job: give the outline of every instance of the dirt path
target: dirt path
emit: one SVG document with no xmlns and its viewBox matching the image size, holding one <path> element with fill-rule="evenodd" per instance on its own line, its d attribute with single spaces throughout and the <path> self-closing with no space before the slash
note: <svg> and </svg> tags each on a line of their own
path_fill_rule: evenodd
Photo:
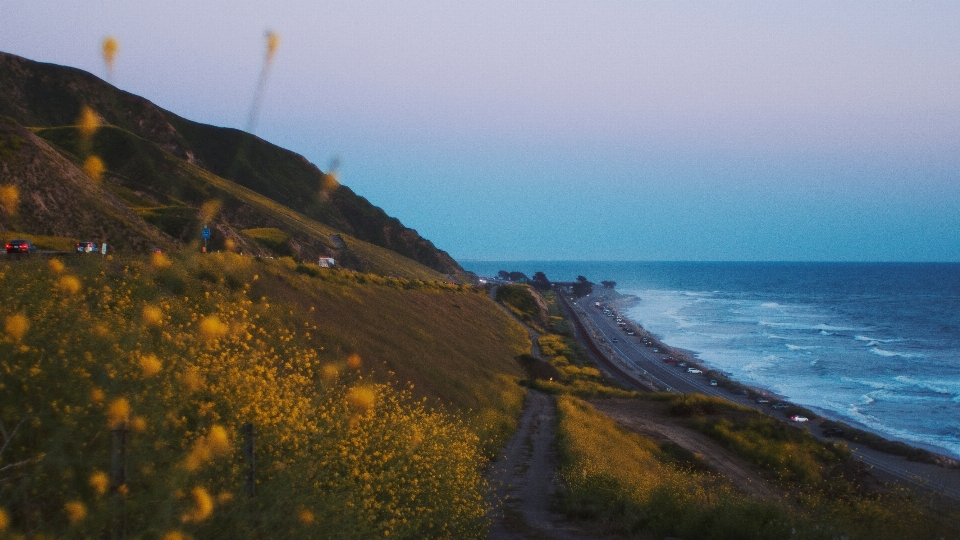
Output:
<svg viewBox="0 0 960 540">
<path fill-rule="evenodd" d="M 490 466 L 488 477 L 495 490 L 496 508 L 488 540 L 539 539 L 580 540 L 590 537 L 565 522 L 564 516 L 551 511 L 550 506 L 556 490 L 556 473 L 558 460 L 553 445 L 556 428 L 556 407 L 552 396 L 531 389 L 527 394 L 523 412 L 517 430 L 507 444 L 500 458 Z"/>
<path fill-rule="evenodd" d="M 676 420 L 665 416 L 666 407 L 663 403 L 638 400 L 600 399 L 590 401 L 594 408 L 603 413 L 623 426 L 643 436 L 658 442 L 671 442 L 694 454 L 713 471 L 725 477 L 740 491 L 767 500 L 775 500 L 781 496 L 780 490 L 766 481 L 745 461 L 709 437 L 695 430 L 678 425 Z"/>
</svg>

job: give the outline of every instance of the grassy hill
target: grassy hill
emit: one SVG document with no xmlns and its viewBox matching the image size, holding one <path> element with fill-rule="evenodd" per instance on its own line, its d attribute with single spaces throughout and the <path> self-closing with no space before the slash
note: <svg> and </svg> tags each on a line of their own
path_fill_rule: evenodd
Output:
<svg viewBox="0 0 960 540">
<path fill-rule="evenodd" d="M 182 241 L 185 237 L 196 238 L 197 223 L 190 221 L 188 207 L 198 211 L 210 195 L 241 188 L 295 214 L 298 228 L 263 211 L 265 203 L 252 213 L 246 207 L 250 198 L 231 197 L 218 223 L 226 228 L 215 240 L 241 241 L 236 228 L 267 227 L 290 228 L 292 252 L 308 261 L 319 254 L 333 256 L 354 269 L 389 273 L 389 269 L 371 260 L 384 258 L 365 246 L 366 258 L 357 253 L 357 241 L 400 254 L 439 274 L 463 281 L 470 278 L 450 256 L 348 188 L 338 184 L 303 157 L 244 132 L 196 123 L 164 110 L 142 98 L 117 89 L 94 76 L 81 70 L 37 62 L 0 52 L 0 114 L 34 130 L 77 165 L 93 154 L 106 161 L 105 186 L 126 203 L 144 208 L 138 213 L 169 236 L 166 241 Z M 77 132 L 78 120 L 86 107 L 95 115 L 94 123 L 101 125 L 90 143 Z M 353 239 L 345 249 L 326 231 Z M 258 223 L 233 226 L 230 220 Z M 230 182 L 212 187 L 217 180 Z"/>
<path fill-rule="evenodd" d="M 224 253 L 199 256 L 25 258 L 0 265 L 0 357 L 0 418 L 5 438 L 0 460 L 0 531 L 59 537 L 94 537 L 122 528 L 129 537 L 319 537 L 368 538 L 374 536 L 465 538 L 485 535 L 486 510 L 480 464 L 511 433 L 523 394 L 516 354 L 530 350 L 523 331 L 480 291 L 468 287 L 301 266 L 288 259 L 270 260 Z M 256 496 L 249 496 L 242 425 L 255 425 Z M 125 432 L 126 477 L 120 482 L 110 462 L 117 430 Z"/>
</svg>

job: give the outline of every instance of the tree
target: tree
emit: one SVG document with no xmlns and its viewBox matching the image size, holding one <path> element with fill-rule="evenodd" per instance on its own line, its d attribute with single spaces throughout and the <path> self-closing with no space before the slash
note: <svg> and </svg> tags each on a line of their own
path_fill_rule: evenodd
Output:
<svg viewBox="0 0 960 540">
<path fill-rule="evenodd" d="M 523 273 L 518 271 L 511 271 L 509 274 L 510 281 L 522 283 L 528 282 L 529 278 Z"/>
<path fill-rule="evenodd" d="M 529 283 L 535 288 L 541 290 L 548 290 L 551 288 L 551 284 L 544 273 L 539 271 L 534 274 L 532 279 Z"/>
<path fill-rule="evenodd" d="M 614 289 L 616 285 L 616 281 L 601 281 L 601 283 L 605 288 Z"/>
<path fill-rule="evenodd" d="M 503 270 L 501 270 L 497 273 L 497 277 L 501 279 L 502 280 L 507 281 L 510 279 L 510 275 L 507 271 Z"/>
<path fill-rule="evenodd" d="M 578 276 L 576 282 L 572 285 L 573 294 L 577 297 L 581 297 L 586 296 L 592 293 L 593 289 L 593 284 L 589 281 L 583 276 Z"/>
</svg>

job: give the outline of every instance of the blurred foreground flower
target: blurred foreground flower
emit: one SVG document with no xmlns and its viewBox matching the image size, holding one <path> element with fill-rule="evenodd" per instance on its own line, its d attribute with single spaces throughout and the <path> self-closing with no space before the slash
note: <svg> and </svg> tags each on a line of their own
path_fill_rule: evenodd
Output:
<svg viewBox="0 0 960 540">
<path fill-rule="evenodd" d="M 229 326 L 221 321 L 216 315 L 210 315 L 200 320 L 199 327 L 202 338 L 209 341 L 223 337 L 229 330 Z"/>
<path fill-rule="evenodd" d="M 58 288 L 70 294 L 76 294 L 81 288 L 81 283 L 79 279 L 75 276 L 66 275 L 68 276 L 62 276 L 58 283 Z M 62 262 L 61 265 L 62 268 Z"/>
<path fill-rule="evenodd" d="M 112 79 L 113 73 L 113 68 L 116 56 L 119 49 L 119 43 L 115 38 L 108 36 L 102 41 L 102 55 L 108 71 L 108 77 Z"/>
<path fill-rule="evenodd" d="M 139 363 L 142 373 L 145 378 L 148 378 L 153 376 L 160 372 L 162 368 L 162 364 L 155 354 L 150 353 L 140 357 Z"/>
<path fill-rule="evenodd" d="M 367 411 L 373 407 L 375 403 L 375 392 L 370 388 L 366 386 L 357 386 L 350 389 L 347 394 L 347 402 L 351 409 L 358 413 Z"/>
<path fill-rule="evenodd" d="M 187 523 L 203 521 L 212 514 L 214 507 L 214 500 L 204 488 L 198 486 L 193 489 L 191 493 L 193 497 L 194 507 L 191 511 L 185 514 L 181 517 L 182 521 Z"/>
<path fill-rule="evenodd" d="M 95 181 L 100 181 L 104 172 L 105 172 L 106 168 L 102 160 L 96 156 L 90 156 L 85 161 L 83 167 L 85 172 Z"/>
<path fill-rule="evenodd" d="M 97 471 L 90 475 L 89 482 L 90 485 L 98 495 L 102 495 L 106 493 L 109 487 L 109 479 L 107 474 L 102 471 Z"/>
<path fill-rule="evenodd" d="M 70 501 L 65 504 L 64 508 L 71 525 L 81 521 L 86 517 L 87 511 L 85 505 L 78 501 Z"/>
<path fill-rule="evenodd" d="M 90 107 L 86 105 L 82 107 L 80 115 L 77 122 L 83 140 L 89 143 L 90 140 L 101 125 L 100 119 L 96 112 Z"/>
<path fill-rule="evenodd" d="M 19 190 L 16 185 L 9 184 L 0 186 L 0 205 L 7 214 L 12 216 L 16 214 L 19 201 Z"/>
<path fill-rule="evenodd" d="M 156 326 L 162 323 L 163 319 L 163 312 L 161 308 L 154 306 L 148 305 L 143 308 L 143 319 L 146 324 L 150 326 Z"/>
<path fill-rule="evenodd" d="M 21 341 L 28 330 L 30 325 L 29 320 L 23 314 L 14 314 L 16 315 L 8 316 L 5 320 L 5 332 L 16 341 Z"/>
<path fill-rule="evenodd" d="M 112 428 L 119 428 L 125 425 L 129 420 L 131 409 L 129 402 L 124 398 L 119 398 L 109 403 L 107 410 L 108 425 Z"/>
</svg>

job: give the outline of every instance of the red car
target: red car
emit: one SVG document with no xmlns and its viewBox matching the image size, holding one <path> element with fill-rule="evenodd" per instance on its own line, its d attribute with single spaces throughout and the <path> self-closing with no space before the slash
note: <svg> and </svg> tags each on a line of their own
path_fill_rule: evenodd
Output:
<svg viewBox="0 0 960 540">
<path fill-rule="evenodd" d="M 7 253 L 13 253 L 17 254 L 24 253 L 35 253 L 38 249 L 31 241 L 22 239 L 17 239 L 6 242 L 6 249 Z"/>
<path fill-rule="evenodd" d="M 678 360 L 672 357 L 667 357 L 662 360 L 662 361 L 668 363 L 676 363 L 679 361 Z"/>
</svg>

